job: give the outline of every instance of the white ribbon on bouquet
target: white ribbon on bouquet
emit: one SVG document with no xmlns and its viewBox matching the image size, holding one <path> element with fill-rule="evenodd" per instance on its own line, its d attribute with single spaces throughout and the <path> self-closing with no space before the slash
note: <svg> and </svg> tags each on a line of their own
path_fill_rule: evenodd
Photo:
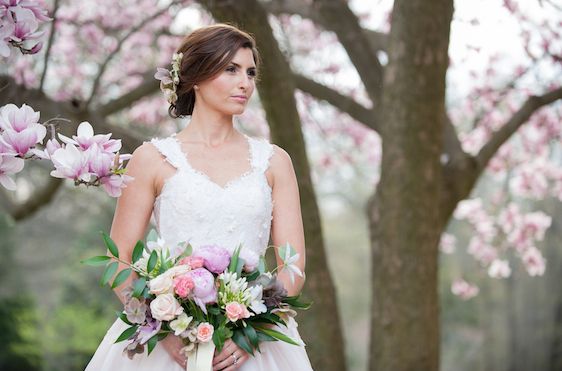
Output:
<svg viewBox="0 0 562 371">
<path fill-rule="evenodd" d="M 186 371 L 212 371 L 212 364 L 215 348 L 214 341 L 207 341 L 207 342 L 195 344 L 195 348 L 189 353 L 188 359 Z"/>
</svg>

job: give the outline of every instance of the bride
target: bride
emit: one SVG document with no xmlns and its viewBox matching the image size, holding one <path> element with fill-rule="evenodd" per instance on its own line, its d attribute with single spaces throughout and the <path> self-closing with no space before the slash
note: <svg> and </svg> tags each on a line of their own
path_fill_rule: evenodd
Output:
<svg viewBox="0 0 562 371">
<path fill-rule="evenodd" d="M 160 236 L 170 244 L 188 240 L 195 249 L 203 244 L 218 244 L 232 251 L 240 242 L 248 254 L 263 255 L 270 239 L 276 247 L 289 242 L 300 255 L 297 265 L 304 273 L 305 261 L 305 245 L 297 182 L 290 157 L 284 150 L 266 141 L 246 136 L 233 127 L 233 116 L 243 112 L 254 90 L 260 61 L 254 39 L 246 33 L 230 25 L 219 24 L 198 29 L 185 38 L 174 57 L 172 70 L 166 79 L 163 68 L 157 74 L 170 104 L 169 112 L 172 117 L 192 116 L 189 125 L 170 137 L 145 143 L 134 152 L 127 169 L 134 179 L 123 192 L 118 201 L 111 230 L 111 237 L 119 247 L 120 255 L 130 257 L 136 241 L 142 239 L 152 214 Z M 183 346 L 180 338 L 169 334 L 149 356 L 145 354 L 128 359 L 124 343 L 113 343 L 126 326 L 119 318 L 110 328 L 86 369 L 98 370 L 186 370 L 186 357 L 179 351 Z M 260 351 L 251 356 L 229 339 L 220 353 L 215 352 L 212 370 L 275 371 L 309 371 L 311 367 L 304 346 L 296 346 L 281 341 L 260 343 Z M 294 284 L 282 270 L 278 277 L 290 295 L 297 295 L 303 287 L 304 277 L 296 277 Z M 277 329 L 300 341 L 296 323 L 292 318 L 287 326 Z M 125 300 L 122 292 L 116 292 L 121 301 Z"/>
</svg>

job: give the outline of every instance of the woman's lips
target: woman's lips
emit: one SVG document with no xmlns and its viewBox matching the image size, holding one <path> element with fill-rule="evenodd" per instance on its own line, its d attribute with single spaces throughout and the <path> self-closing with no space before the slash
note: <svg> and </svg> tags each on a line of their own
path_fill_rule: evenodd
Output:
<svg viewBox="0 0 562 371">
<path fill-rule="evenodd" d="M 237 95 L 239 96 L 231 96 L 231 98 L 238 102 L 243 103 L 245 103 L 247 101 L 247 97 L 245 96 Z"/>
</svg>

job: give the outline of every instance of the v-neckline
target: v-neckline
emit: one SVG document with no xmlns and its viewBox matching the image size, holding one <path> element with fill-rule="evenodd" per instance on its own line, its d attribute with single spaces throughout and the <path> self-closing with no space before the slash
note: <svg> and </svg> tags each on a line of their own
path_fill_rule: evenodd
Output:
<svg viewBox="0 0 562 371">
<path fill-rule="evenodd" d="M 242 134 L 246 140 L 248 147 L 248 160 L 250 165 L 250 169 L 235 177 L 229 180 L 223 185 L 221 185 L 212 179 L 204 172 L 193 167 L 189 161 L 189 158 L 187 154 L 183 149 L 180 142 L 177 138 L 175 132 L 171 137 L 177 146 L 180 153 L 187 168 L 193 173 L 199 176 L 205 180 L 218 188 L 223 191 L 225 191 L 232 187 L 233 185 L 242 180 L 251 174 L 252 174 L 255 169 L 254 165 L 254 156 L 253 149 L 250 137 L 242 133 Z"/>
</svg>

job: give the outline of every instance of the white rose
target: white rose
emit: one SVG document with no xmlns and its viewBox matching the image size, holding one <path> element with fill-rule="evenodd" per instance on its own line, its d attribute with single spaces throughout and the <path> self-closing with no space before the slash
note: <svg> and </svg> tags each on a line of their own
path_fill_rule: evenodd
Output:
<svg viewBox="0 0 562 371">
<path fill-rule="evenodd" d="M 163 294 L 157 296 L 150 304 L 150 308 L 152 313 L 152 317 L 158 320 L 163 321 L 169 321 L 174 319 L 184 311 L 183 308 L 177 300 L 176 300 L 172 294 Z"/>
<path fill-rule="evenodd" d="M 171 275 L 165 273 L 160 275 L 149 281 L 150 293 L 157 295 L 166 294 L 171 293 L 173 289 L 173 279 Z"/>
</svg>

